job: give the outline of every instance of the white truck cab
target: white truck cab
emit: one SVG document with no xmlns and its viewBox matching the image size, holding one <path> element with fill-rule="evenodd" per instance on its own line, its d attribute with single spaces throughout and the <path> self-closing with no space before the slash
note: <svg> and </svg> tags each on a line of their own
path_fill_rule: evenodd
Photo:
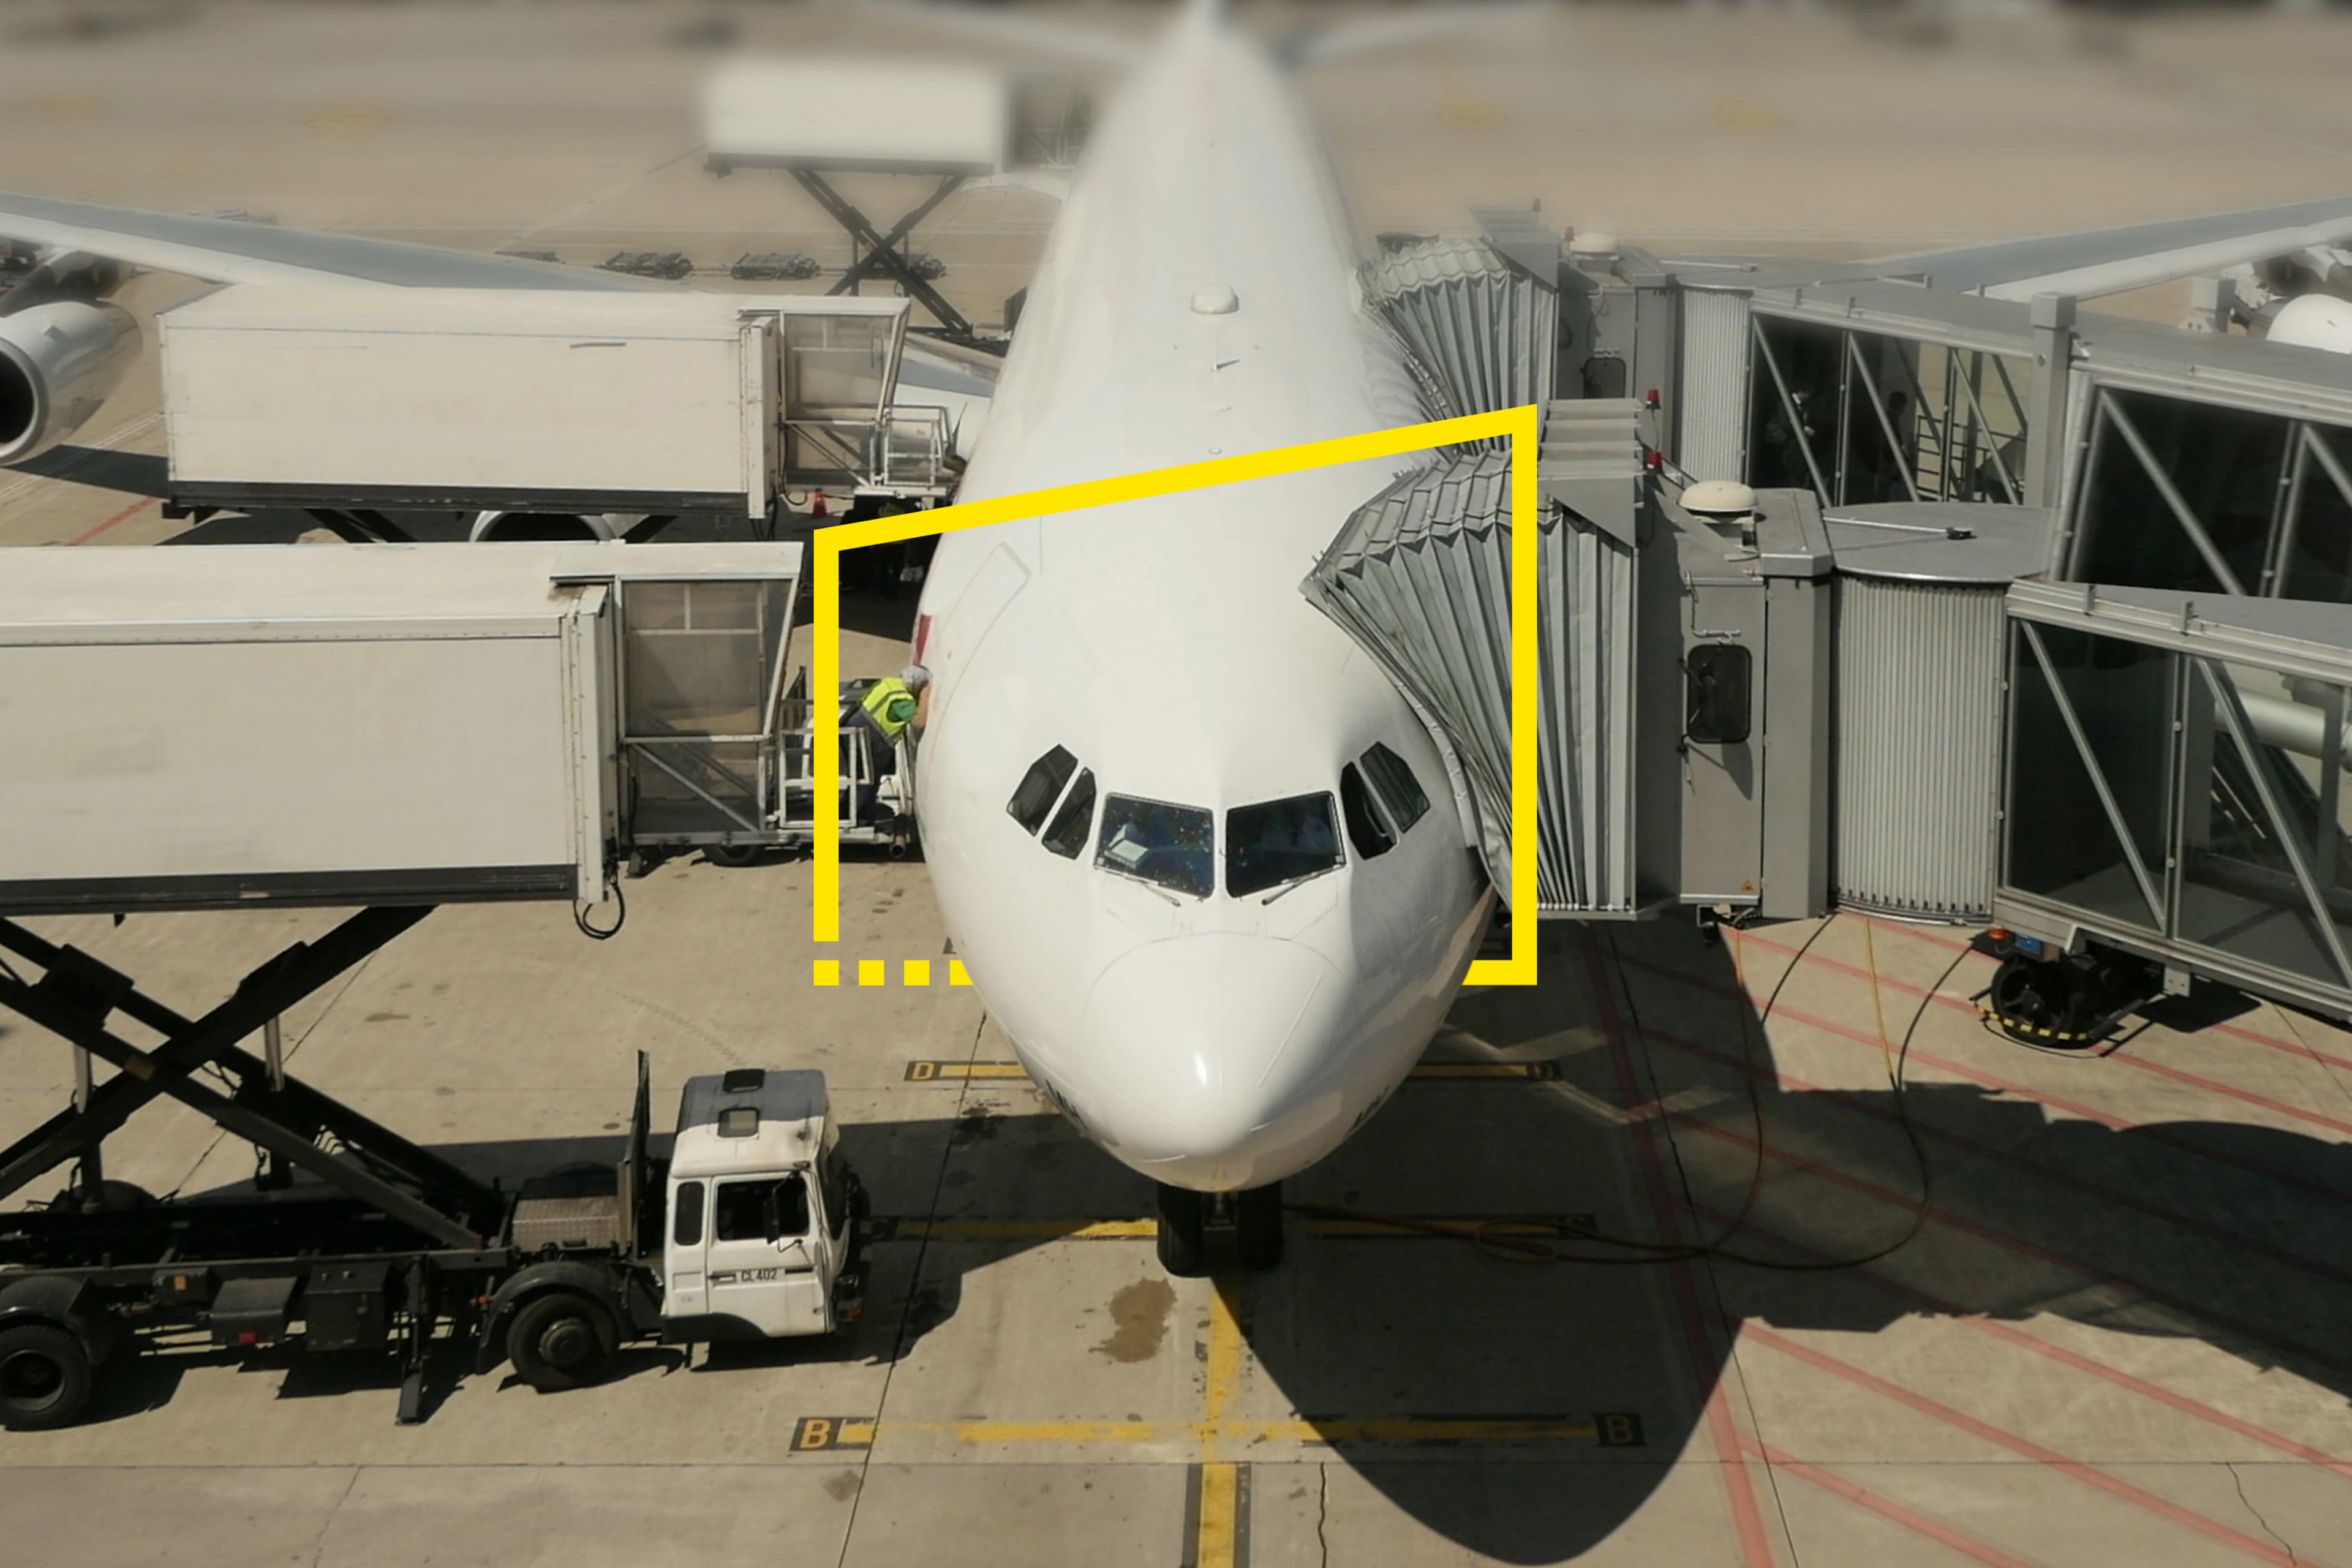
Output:
<svg viewBox="0 0 2352 1568">
<path fill-rule="evenodd" d="M 862 1310 L 863 1268 L 858 1266 L 858 1225 L 864 1194 L 839 1153 L 839 1131 L 830 1116 L 824 1076 L 816 1070 L 746 1068 L 689 1079 L 684 1089 L 668 1175 L 663 1258 L 663 1336 L 672 1342 L 766 1339 L 828 1332 Z"/>
</svg>

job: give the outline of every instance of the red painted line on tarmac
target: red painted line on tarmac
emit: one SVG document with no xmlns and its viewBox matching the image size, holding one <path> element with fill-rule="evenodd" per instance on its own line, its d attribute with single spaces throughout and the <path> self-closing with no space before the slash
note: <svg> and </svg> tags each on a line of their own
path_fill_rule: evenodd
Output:
<svg viewBox="0 0 2352 1568">
<path fill-rule="evenodd" d="M 2273 1263 L 2352 1287 L 2352 1271 L 2270 1245 L 2247 1235 L 2106 1186 L 2072 1172 L 2058 1170 L 2017 1153 L 1916 1119 L 1909 1124 L 1923 1136 L 1931 1137 L 1984 1159 L 2030 1172 L 2071 1190 L 2085 1191 L 2168 1226 L 2199 1234 L 2212 1241 L 2255 1254 Z M 1675 1047 L 1757 1077 L 1769 1076 L 1783 1086 L 1898 1129 L 1906 1120 L 1890 1110 L 1870 1104 L 1853 1092 L 1826 1088 L 1781 1070 L 1748 1062 L 1663 1031 L 1644 1030 L 1645 1035 Z"/>
<path fill-rule="evenodd" d="M 2099 1058 L 2146 1071 L 2282 1115 L 2352 1136 L 2352 1121 L 2336 1119 L 2126 1052 L 2120 1052 Z M 1799 953 L 1799 950 L 1750 935 L 1734 937 L 1743 946 L 1752 945 L 1861 980 L 1872 978 L 1866 970 L 1816 953 Z M 1960 997 L 1937 993 L 1931 998 L 1937 1005 L 1976 1016 L 1976 1006 Z M 1880 984 L 1916 998 L 1930 994 L 1922 988 L 1882 977 Z M 1800 1016 L 1781 1007 L 1776 1010 L 1793 1017 Z M 2279 1049 L 2276 1042 L 2263 1041 Z"/>
<path fill-rule="evenodd" d="M 1722 1475 L 1745 1568 L 1773 1568 L 1774 1557 L 1741 1446 L 1741 1437 L 1722 1387 L 1727 1355 L 1717 1358 L 1688 1261 L 1679 1260 L 1667 1266 L 1684 1325 L 1685 1350 L 1693 1374 L 1705 1392 L 1705 1417 Z M 1614 981 L 1591 932 L 1581 932 L 1620 1098 L 1628 1110 L 1641 1104 L 1643 1095 L 1614 998 Z M 1681 1231 L 1656 1142 L 1657 1128 L 1654 1117 L 1636 1116 L 1633 1122 L 1637 1154 L 1661 1238 L 1672 1245 L 1681 1242 Z"/>
<path fill-rule="evenodd" d="M 1743 1436 L 1742 1447 L 1749 1453 L 1767 1463 L 1949 1549 L 1993 1568 L 2035 1568 L 2035 1566 L 1942 1523 L 1876 1494 L 1825 1468 L 1806 1462 L 1759 1441 Z"/>
<path fill-rule="evenodd" d="M 1966 1326 L 2126 1389 L 2200 1420 L 2232 1432 L 2352 1480 L 2352 1462 L 2253 1424 L 2151 1382 L 1890 1278 L 1872 1268 L 1859 1266 L 1851 1273 L 1885 1292 Z M 1750 1222 L 1743 1231 L 1817 1261 L 1827 1261 L 1829 1255 Z M 1721 1223 L 1729 1223 L 1729 1215 L 1701 1205 L 1702 1210 Z"/>
<path fill-rule="evenodd" d="M 2352 1376 L 2352 1365 L 2323 1352 L 2273 1335 L 2156 1287 L 2121 1277 L 2031 1240 L 1945 1210 L 1930 1209 L 1928 1220 L 2049 1264 L 2094 1281 L 2121 1289 L 2294 1359 L 2326 1367 L 2343 1375 Z M 1916 1198 L 1800 1155 L 1767 1147 L 1767 1157 L 1825 1182 L 1907 1210 L 1916 1206 Z M 1667 1112 L 1668 1120 L 1751 1153 L 1756 1150 L 1755 1140 L 1681 1112 Z"/>
<path fill-rule="evenodd" d="M 2291 1555 L 2269 1542 L 2260 1541 L 2086 1464 L 1792 1340 L 1750 1321 L 1743 1328 L 1742 1336 L 1943 1424 L 2032 1460 L 2105 1493 L 2278 1568 L 2320 1568 L 2314 1559 Z"/>
<path fill-rule="evenodd" d="M 2200 1032 L 2210 1031 L 2352 1070 L 2352 1058 L 2322 1051 L 2298 1039 L 2283 1038 L 2225 1021 L 2217 1021 L 2200 1026 Z M 1878 931 L 1907 937 L 1950 951 L 1973 945 L 1899 923 L 1873 920 L 1866 921 Z M 1898 984 L 1888 980 L 1890 986 Z"/>
<path fill-rule="evenodd" d="M 148 497 L 103 521 L 79 536 L 68 542 L 68 546 L 78 546 L 94 540 L 118 524 L 156 504 L 159 498 Z"/>
<path fill-rule="evenodd" d="M 2120 1131 L 2132 1131 L 2192 1154 L 2340 1205 L 2352 1205 L 2352 1194 L 2262 1162 L 2206 1148 L 2192 1141 L 2167 1131 L 2161 1124 L 2143 1123 L 1970 1067 L 1914 1046 L 1908 1051 L 1910 1059 L 1984 1086 L 2012 1094 Z M 1777 1003 L 1773 1014 L 1813 1027 L 1879 1051 L 1882 1044 L 1875 1036 Z M 1754 1000 L 1727 988 L 1662 965 L 1624 958 L 1624 963 L 1747 1005 L 1754 1006 Z"/>
</svg>

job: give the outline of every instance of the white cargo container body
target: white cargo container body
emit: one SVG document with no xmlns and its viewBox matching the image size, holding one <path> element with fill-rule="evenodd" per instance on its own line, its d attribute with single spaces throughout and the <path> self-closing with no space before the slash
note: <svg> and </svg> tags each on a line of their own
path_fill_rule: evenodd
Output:
<svg viewBox="0 0 2352 1568">
<path fill-rule="evenodd" d="M 619 645 L 613 624 L 614 583 L 796 578 L 796 544 L 222 547 L 110 551 L 0 550 L 0 912 L 234 905 L 256 901 L 352 904 L 518 898 L 603 899 L 618 847 L 624 791 L 616 736 Z"/>
<path fill-rule="evenodd" d="M 328 286 L 236 286 L 179 306 L 159 317 L 172 502 L 183 506 L 694 512 L 765 519 L 782 479 L 782 426 L 790 342 L 808 340 L 782 319 L 816 316 L 861 346 L 879 389 L 888 385 L 908 301 L 655 291 L 630 294 L 502 289 L 362 289 Z"/>
</svg>

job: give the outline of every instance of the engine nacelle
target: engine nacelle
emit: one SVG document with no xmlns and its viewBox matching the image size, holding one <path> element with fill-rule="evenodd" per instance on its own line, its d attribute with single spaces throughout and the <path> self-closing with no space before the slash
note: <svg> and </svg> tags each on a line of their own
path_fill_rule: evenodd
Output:
<svg viewBox="0 0 2352 1568">
<path fill-rule="evenodd" d="M 58 300 L 0 315 L 0 464 L 21 463 L 71 435 L 97 411 L 136 354 L 142 339 L 135 319 L 118 306 L 78 300 Z"/>
<path fill-rule="evenodd" d="M 2306 346 L 2339 353 L 2352 353 L 2352 302 L 2326 294 L 2309 292 L 2289 300 L 2272 321 L 2267 334 L 2268 342 Z"/>
</svg>

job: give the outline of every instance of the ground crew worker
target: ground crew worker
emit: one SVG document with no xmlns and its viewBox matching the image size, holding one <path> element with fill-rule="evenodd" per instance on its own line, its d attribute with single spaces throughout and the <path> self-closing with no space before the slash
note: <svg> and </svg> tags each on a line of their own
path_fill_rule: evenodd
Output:
<svg viewBox="0 0 2352 1568">
<path fill-rule="evenodd" d="M 924 719 L 929 675 L 921 665 L 914 665 L 905 669 L 900 677 L 880 679 L 874 682 L 859 703 L 858 715 L 886 741 L 896 743 L 911 726 L 919 731 Z"/>
</svg>

